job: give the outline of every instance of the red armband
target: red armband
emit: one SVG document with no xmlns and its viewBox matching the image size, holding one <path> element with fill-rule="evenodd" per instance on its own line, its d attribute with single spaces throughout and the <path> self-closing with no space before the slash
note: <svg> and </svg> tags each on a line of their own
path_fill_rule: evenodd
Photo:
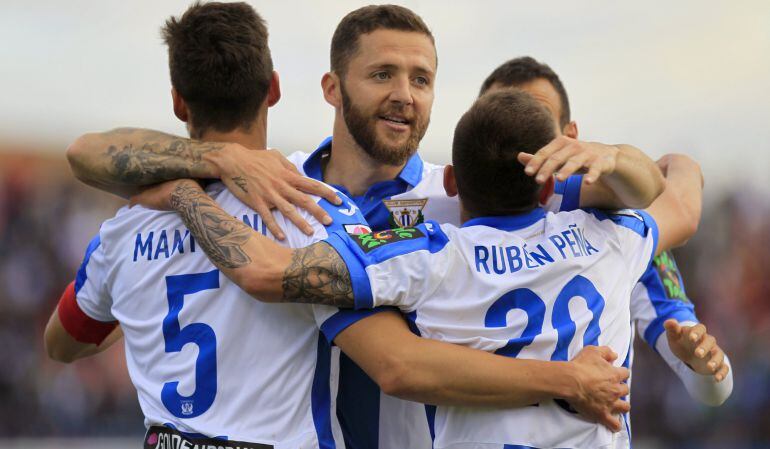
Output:
<svg viewBox="0 0 770 449">
<path fill-rule="evenodd" d="M 93 319 L 84 313 L 77 302 L 74 286 L 74 282 L 71 282 L 64 291 L 58 303 L 58 313 L 60 321 L 65 330 L 76 340 L 83 343 L 90 343 L 98 345 L 113 331 L 118 324 L 116 321 L 108 322 L 104 322 Z"/>
</svg>

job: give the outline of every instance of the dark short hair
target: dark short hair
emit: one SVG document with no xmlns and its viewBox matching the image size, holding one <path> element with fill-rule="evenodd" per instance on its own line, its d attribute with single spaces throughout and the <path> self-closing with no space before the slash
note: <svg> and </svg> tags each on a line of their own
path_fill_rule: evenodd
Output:
<svg viewBox="0 0 770 449">
<path fill-rule="evenodd" d="M 559 77 L 548 65 L 541 63 L 529 56 L 525 56 L 509 60 L 494 70 L 483 83 L 479 95 L 483 95 L 493 85 L 497 83 L 507 87 L 518 87 L 524 84 L 540 79 L 545 79 L 550 83 L 559 95 L 561 102 L 561 115 L 558 119 L 562 128 L 570 122 L 570 107 L 567 93 Z"/>
<path fill-rule="evenodd" d="M 162 28 L 162 37 L 168 46 L 171 83 L 189 107 L 191 125 L 198 135 L 210 128 L 222 132 L 228 132 L 238 128 L 248 128 L 256 117 L 269 89 L 273 68 L 268 42 L 268 32 L 264 21 L 252 7 L 245 3 L 202 3 L 196 2 L 180 18 L 170 17 Z"/>
<path fill-rule="evenodd" d="M 435 43 L 432 33 L 422 19 L 410 9 L 395 5 L 370 5 L 355 10 L 347 14 L 337 26 L 332 39 L 330 55 L 330 65 L 332 70 L 342 77 L 346 74 L 348 63 L 358 50 L 360 36 L 382 29 L 417 32 L 427 35 L 435 47 Z"/>
<path fill-rule="evenodd" d="M 458 191 L 464 208 L 473 216 L 487 216 L 508 215 L 527 211 L 537 206 L 540 187 L 533 178 L 525 174 L 523 165 L 516 160 L 519 152 L 534 153 L 554 139 L 556 134 L 550 112 L 530 95 L 519 89 L 491 92 L 480 97 L 462 117 L 456 126 L 452 149 L 452 155 Z"/>
</svg>

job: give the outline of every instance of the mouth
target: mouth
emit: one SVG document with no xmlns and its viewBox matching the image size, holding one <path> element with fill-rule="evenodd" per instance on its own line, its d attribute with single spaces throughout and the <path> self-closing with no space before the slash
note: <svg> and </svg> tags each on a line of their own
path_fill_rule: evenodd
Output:
<svg viewBox="0 0 770 449">
<path fill-rule="evenodd" d="M 402 116 L 392 115 L 382 115 L 377 117 L 384 122 L 388 128 L 393 130 L 402 132 L 407 131 L 410 127 L 411 121 Z"/>
</svg>

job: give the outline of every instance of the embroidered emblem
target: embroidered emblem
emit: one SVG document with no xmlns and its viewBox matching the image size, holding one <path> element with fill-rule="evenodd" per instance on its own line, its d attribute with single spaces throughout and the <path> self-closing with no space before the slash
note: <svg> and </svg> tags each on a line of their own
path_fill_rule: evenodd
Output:
<svg viewBox="0 0 770 449">
<path fill-rule="evenodd" d="M 416 228 L 395 228 L 367 234 L 350 235 L 351 237 L 365 253 L 367 253 L 381 246 L 388 244 L 425 237 L 425 234 L 420 230 Z"/>
<path fill-rule="evenodd" d="M 389 200 L 383 200 L 383 202 L 390 212 L 390 225 L 395 228 L 400 227 L 405 228 L 415 226 L 424 222 L 424 217 L 422 211 L 429 199 L 425 198 L 423 199 Z"/>
</svg>

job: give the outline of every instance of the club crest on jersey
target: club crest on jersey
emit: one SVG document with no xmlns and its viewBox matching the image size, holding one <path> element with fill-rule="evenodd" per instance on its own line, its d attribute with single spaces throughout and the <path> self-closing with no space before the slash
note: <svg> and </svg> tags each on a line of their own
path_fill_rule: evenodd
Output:
<svg viewBox="0 0 770 449">
<path fill-rule="evenodd" d="M 686 302 L 690 302 L 683 287 L 680 273 L 672 255 L 667 251 L 665 251 L 653 259 L 653 265 L 657 272 L 663 284 L 666 296 L 670 299 Z"/>
<path fill-rule="evenodd" d="M 367 253 L 381 246 L 402 241 L 415 239 L 426 236 L 423 232 L 416 228 L 395 228 L 367 234 L 360 234 L 356 235 L 350 234 L 351 237 L 365 253 Z"/>
<path fill-rule="evenodd" d="M 181 412 L 183 416 L 192 415 L 193 413 L 193 401 L 182 401 L 181 404 Z"/>
<path fill-rule="evenodd" d="M 425 198 L 422 199 L 388 200 L 383 200 L 384 204 L 390 212 L 390 221 L 391 226 L 405 228 L 415 226 L 424 222 L 424 217 L 422 211 L 429 199 Z"/>
<path fill-rule="evenodd" d="M 362 224 L 347 224 L 343 226 L 347 234 L 354 235 L 369 234 L 373 231 L 371 229 L 368 225 Z"/>
</svg>

